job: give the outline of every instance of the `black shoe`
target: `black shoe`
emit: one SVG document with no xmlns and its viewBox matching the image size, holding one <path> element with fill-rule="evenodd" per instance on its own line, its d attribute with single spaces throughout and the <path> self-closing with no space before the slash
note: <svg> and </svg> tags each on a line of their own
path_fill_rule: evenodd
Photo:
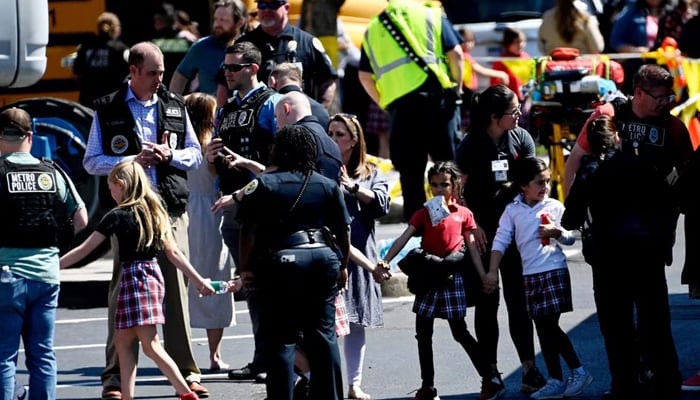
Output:
<svg viewBox="0 0 700 400">
<path fill-rule="evenodd" d="M 295 385 L 293 393 L 293 400 L 305 400 L 309 398 L 310 388 L 310 384 L 309 380 L 302 376 Z"/>
<path fill-rule="evenodd" d="M 522 379 L 520 391 L 524 393 L 533 393 L 545 386 L 546 380 L 537 367 L 533 366 L 527 373 L 523 374 Z"/>
<path fill-rule="evenodd" d="M 249 364 L 244 367 L 239 369 L 234 369 L 228 372 L 228 378 L 234 380 L 254 380 L 259 371 L 253 369 L 253 364 Z"/>
</svg>

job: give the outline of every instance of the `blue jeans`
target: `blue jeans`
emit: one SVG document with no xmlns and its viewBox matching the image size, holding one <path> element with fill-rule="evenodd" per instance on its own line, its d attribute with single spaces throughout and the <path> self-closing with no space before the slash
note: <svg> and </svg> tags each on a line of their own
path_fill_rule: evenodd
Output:
<svg viewBox="0 0 700 400">
<path fill-rule="evenodd" d="M 30 389 L 29 400 L 56 399 L 57 365 L 53 345 L 56 310 L 58 302 L 59 286 L 18 277 L 9 283 L 0 283 L 0 339 L 0 378 L 2 385 L 1 400 L 14 400 L 15 377 L 20 337 L 23 338 L 27 367 L 30 377 L 29 383 Z"/>
</svg>

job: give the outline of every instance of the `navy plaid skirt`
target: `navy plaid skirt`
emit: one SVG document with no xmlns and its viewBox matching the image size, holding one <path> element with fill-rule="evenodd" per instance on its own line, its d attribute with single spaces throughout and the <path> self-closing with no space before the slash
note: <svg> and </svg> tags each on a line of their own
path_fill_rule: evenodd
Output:
<svg viewBox="0 0 700 400">
<path fill-rule="evenodd" d="M 165 320 L 163 308 L 163 302 L 165 290 L 163 277 L 157 262 L 155 258 L 154 260 L 128 262 L 122 263 L 122 274 L 117 301 L 115 324 L 115 329 L 126 329 L 138 326 L 164 324 Z"/>
<path fill-rule="evenodd" d="M 445 319 L 462 318 L 466 317 L 467 309 L 466 293 L 464 283 L 464 279 L 461 272 L 456 272 L 453 276 L 442 288 L 430 290 L 424 294 L 420 295 L 416 295 L 413 306 L 413 312 L 422 317 L 440 318 Z"/>
<path fill-rule="evenodd" d="M 569 272 L 567 268 L 558 269 L 524 276 L 525 293 L 529 315 L 534 319 L 541 317 L 550 316 L 556 313 L 560 314 L 573 311 L 571 285 Z"/>
</svg>

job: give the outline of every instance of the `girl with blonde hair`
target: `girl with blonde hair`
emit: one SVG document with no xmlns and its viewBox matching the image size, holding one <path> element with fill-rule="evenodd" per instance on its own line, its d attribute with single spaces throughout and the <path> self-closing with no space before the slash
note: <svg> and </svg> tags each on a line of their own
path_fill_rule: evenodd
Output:
<svg viewBox="0 0 700 400">
<path fill-rule="evenodd" d="M 121 386 L 122 399 L 129 400 L 134 398 L 136 372 L 136 360 L 130 349 L 136 340 L 140 341 L 144 353 L 153 360 L 175 388 L 181 400 L 196 400 L 199 396 L 190 390 L 173 360 L 161 346 L 157 333 L 156 325 L 165 323 L 163 304 L 165 285 L 156 257 L 158 252 L 163 251 L 170 261 L 185 274 L 201 295 L 209 295 L 214 293 L 209 280 L 201 277 L 178 248 L 172 234 L 168 215 L 159 196 L 155 193 L 141 165 L 134 161 L 125 161 L 114 167 L 107 178 L 110 192 L 117 205 L 105 215 L 91 235 L 82 243 L 60 258 L 60 268 L 66 268 L 80 261 L 111 235 L 117 235 L 119 255 L 123 267 L 118 296 L 115 320 L 116 338 L 115 342 L 120 364 Z"/>
</svg>

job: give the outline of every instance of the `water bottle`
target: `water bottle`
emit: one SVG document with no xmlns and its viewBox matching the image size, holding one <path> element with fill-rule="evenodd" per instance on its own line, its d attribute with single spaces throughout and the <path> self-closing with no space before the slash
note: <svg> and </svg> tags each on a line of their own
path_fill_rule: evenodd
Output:
<svg viewBox="0 0 700 400">
<path fill-rule="evenodd" d="M 8 283 L 12 282 L 13 278 L 13 275 L 8 265 L 4 265 L 1 269 L 0 276 L 0 282 L 4 283 Z"/>
<path fill-rule="evenodd" d="M 215 291 L 215 294 L 224 294 L 228 293 L 229 283 L 226 281 L 213 281 L 212 280 L 211 285 Z"/>
</svg>

